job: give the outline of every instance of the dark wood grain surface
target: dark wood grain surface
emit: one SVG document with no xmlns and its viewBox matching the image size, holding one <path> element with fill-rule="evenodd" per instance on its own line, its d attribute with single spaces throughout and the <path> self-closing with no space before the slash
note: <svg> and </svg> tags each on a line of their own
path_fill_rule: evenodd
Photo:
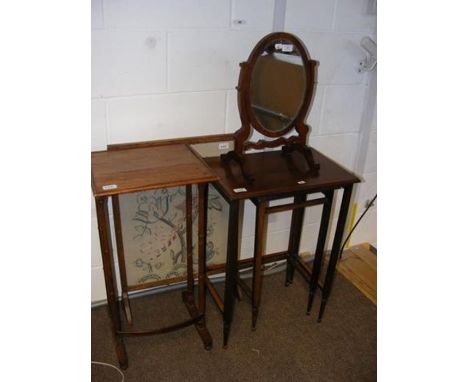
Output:
<svg viewBox="0 0 468 382">
<path fill-rule="evenodd" d="M 230 200 L 241 200 L 251 198 L 286 194 L 295 192 L 314 191 L 343 187 L 343 186 L 360 182 L 359 178 L 349 171 L 316 150 L 312 149 L 314 157 L 320 164 L 320 170 L 317 176 L 311 176 L 307 163 L 303 156 L 296 152 L 292 153 L 289 157 L 282 155 L 281 151 L 272 151 L 248 154 L 245 155 L 245 170 L 255 178 L 250 184 L 242 177 L 238 165 L 232 162 L 224 164 L 218 157 L 204 158 L 207 164 L 219 178 L 217 186 Z M 246 188 L 244 192 L 235 192 L 234 189 Z"/>
<path fill-rule="evenodd" d="M 93 152 L 91 157 L 92 167 L 92 188 L 95 196 L 104 196 L 153 189 L 174 187 L 182 185 L 206 183 L 214 181 L 218 178 L 197 155 L 187 146 L 183 144 L 157 147 L 150 147 L 113 151 Z"/>
</svg>

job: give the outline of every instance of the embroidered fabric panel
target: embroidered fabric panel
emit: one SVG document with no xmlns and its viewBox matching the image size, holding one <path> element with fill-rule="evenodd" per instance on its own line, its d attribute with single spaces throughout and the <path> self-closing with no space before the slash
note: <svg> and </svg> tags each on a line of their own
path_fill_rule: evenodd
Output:
<svg viewBox="0 0 468 382">
<path fill-rule="evenodd" d="M 171 188 L 120 195 L 120 205 L 126 269 L 128 285 L 136 285 L 159 280 L 171 279 L 186 274 L 186 264 L 187 250 L 186 246 L 185 201 L 185 186 Z M 208 187 L 207 244 L 206 254 L 208 264 L 217 264 L 225 262 L 227 239 L 228 205 L 213 187 Z M 193 248 L 194 270 L 198 269 L 198 199 L 197 186 L 192 186 Z"/>
</svg>

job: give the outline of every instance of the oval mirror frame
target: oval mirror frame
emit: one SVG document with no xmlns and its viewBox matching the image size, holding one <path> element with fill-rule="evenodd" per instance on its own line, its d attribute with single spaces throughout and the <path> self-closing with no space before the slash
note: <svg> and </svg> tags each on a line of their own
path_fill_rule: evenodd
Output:
<svg viewBox="0 0 468 382">
<path fill-rule="evenodd" d="M 238 90 L 238 106 L 243 127 L 250 125 L 257 131 L 266 137 L 275 138 L 288 134 L 295 126 L 299 133 L 304 124 L 303 121 L 309 108 L 311 99 L 314 82 L 314 72 L 315 62 L 310 60 L 307 52 L 301 41 L 293 35 L 285 32 L 274 32 L 261 39 L 254 48 L 249 56 L 247 61 L 240 64 L 242 69 L 239 77 Z M 275 131 L 270 130 L 263 126 L 258 120 L 252 107 L 251 96 L 252 75 L 254 71 L 255 65 L 264 52 L 270 50 L 273 45 L 279 43 L 293 46 L 293 53 L 301 59 L 305 84 L 302 102 L 297 109 L 295 116 L 283 129 Z"/>
<path fill-rule="evenodd" d="M 221 154 L 221 159 L 227 167 L 231 161 L 237 163 L 244 178 L 249 184 L 254 178 L 244 169 L 245 159 L 244 153 L 251 149 L 261 149 L 282 146 L 282 154 L 289 156 L 293 151 L 297 151 L 303 155 L 309 166 L 311 175 L 316 176 L 320 168 L 320 164 L 314 160 L 311 148 L 307 144 L 307 135 L 310 129 L 304 121 L 309 109 L 315 84 L 316 70 L 316 61 L 310 60 L 308 53 L 303 43 L 295 36 L 286 32 L 274 32 L 267 35 L 258 42 L 245 62 L 239 63 L 241 67 L 237 89 L 237 98 L 240 115 L 241 127 L 233 134 L 234 144 L 234 149 L 225 154 Z M 293 46 L 302 60 L 305 78 L 305 86 L 303 100 L 293 119 L 284 129 L 276 131 L 270 131 L 260 124 L 255 115 L 251 103 L 251 85 L 254 66 L 257 60 L 268 47 L 274 47 L 273 42 L 281 41 Z M 256 142 L 249 141 L 252 128 L 264 136 L 276 139 L 268 140 L 261 139 Z M 290 132 L 294 127 L 298 135 L 283 136 Z"/>
</svg>

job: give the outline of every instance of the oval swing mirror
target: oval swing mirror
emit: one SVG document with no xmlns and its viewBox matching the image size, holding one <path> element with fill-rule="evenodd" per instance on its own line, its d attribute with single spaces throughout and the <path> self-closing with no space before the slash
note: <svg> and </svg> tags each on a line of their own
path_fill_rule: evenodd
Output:
<svg viewBox="0 0 468 382">
<path fill-rule="evenodd" d="M 242 62 L 237 89 L 241 126 L 233 135 L 234 141 L 234 150 L 220 156 L 225 164 L 233 161 L 238 164 L 244 178 L 250 183 L 254 179 L 244 170 L 245 152 L 252 149 L 257 150 L 282 146 L 283 154 L 288 155 L 295 151 L 301 153 L 308 163 L 311 173 L 317 175 L 320 167 L 313 157 L 311 148 L 307 144 L 307 137 L 310 127 L 304 122 L 311 102 L 314 85 L 316 66 L 317 62 L 309 59 L 306 49 L 300 40 L 294 35 L 284 32 L 274 32 L 261 39 L 254 48 L 246 62 Z M 260 138 L 257 142 L 249 141 L 252 132 L 252 128 L 267 137 L 276 139 L 265 140 Z M 297 135 L 285 136 L 294 128 Z"/>
<path fill-rule="evenodd" d="M 293 125 L 305 101 L 305 95 L 307 80 L 306 70 L 307 58 L 301 51 L 303 48 L 289 38 L 283 37 L 262 42 L 254 49 L 249 60 L 252 64 L 252 69 L 250 75 L 249 104 L 254 127 L 263 134 L 269 136 L 278 136 L 287 133 Z"/>
</svg>

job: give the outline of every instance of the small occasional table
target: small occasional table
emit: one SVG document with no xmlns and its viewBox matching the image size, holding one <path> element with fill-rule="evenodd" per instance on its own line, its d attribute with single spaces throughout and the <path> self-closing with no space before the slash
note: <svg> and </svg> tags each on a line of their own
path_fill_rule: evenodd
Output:
<svg viewBox="0 0 468 382">
<path fill-rule="evenodd" d="M 271 151 L 245 155 L 244 170 L 252 176 L 253 181 L 249 182 L 243 177 L 241 171 L 236 165 L 223 163 L 219 157 L 205 158 L 207 164 L 220 179 L 213 185 L 230 205 L 224 300 L 206 278 L 205 282 L 211 295 L 223 314 L 224 328 L 224 348 L 228 343 L 229 334 L 234 311 L 235 298 L 237 287 L 241 287 L 252 300 L 252 328 L 255 329 L 259 310 L 262 280 L 261 275 L 262 264 L 287 258 L 286 286 L 292 282 L 295 268 L 309 281 L 309 295 L 306 313 L 310 312 L 314 295 L 317 288 L 332 207 L 334 191 L 344 189 L 342 200 L 328 267 L 322 291 L 322 297 L 319 315 L 319 322 L 322 317 L 330 292 L 344 232 L 353 186 L 360 181 L 356 176 L 313 148 L 313 156 L 320 164 L 320 170 L 317 176 L 311 176 L 308 165 L 302 156 L 295 152 L 290 155 L 283 155 L 281 151 Z M 238 253 L 240 203 L 249 199 L 256 205 L 256 222 L 252 288 L 248 287 L 238 275 Z M 298 255 L 305 207 L 323 204 L 322 214 L 314 260 L 312 270 Z M 267 214 L 292 210 L 292 216 L 289 243 L 287 251 L 265 255 Z M 269 201 L 291 197 L 295 199 L 293 203 L 277 206 L 269 206 Z M 307 200 L 308 194 L 319 194 L 319 199 Z"/>
<path fill-rule="evenodd" d="M 184 144 L 172 144 L 164 146 L 148 147 L 97 152 L 92 152 L 92 187 L 95 200 L 109 314 L 111 319 L 115 348 L 120 366 L 123 370 L 128 367 L 128 360 L 123 337 L 160 334 L 194 325 L 198 332 L 206 350 L 212 349 L 212 338 L 205 325 L 205 283 L 206 212 L 207 184 L 217 180 L 216 176 L 190 147 Z M 116 285 L 116 274 L 114 265 L 109 222 L 108 199 L 112 199 L 113 212 L 122 291 L 122 305 L 128 323 L 132 326 L 132 318 L 126 285 L 126 279 L 119 207 L 119 195 L 121 194 L 179 186 L 186 186 L 186 227 L 192 227 L 192 185 L 198 186 L 198 262 L 199 266 L 198 307 L 195 302 L 192 248 L 192 229 L 186 229 L 187 251 L 187 285 L 182 297 L 190 315 L 190 319 L 166 327 L 143 331 L 131 330 L 123 330 L 120 314 L 120 306 Z"/>
</svg>

